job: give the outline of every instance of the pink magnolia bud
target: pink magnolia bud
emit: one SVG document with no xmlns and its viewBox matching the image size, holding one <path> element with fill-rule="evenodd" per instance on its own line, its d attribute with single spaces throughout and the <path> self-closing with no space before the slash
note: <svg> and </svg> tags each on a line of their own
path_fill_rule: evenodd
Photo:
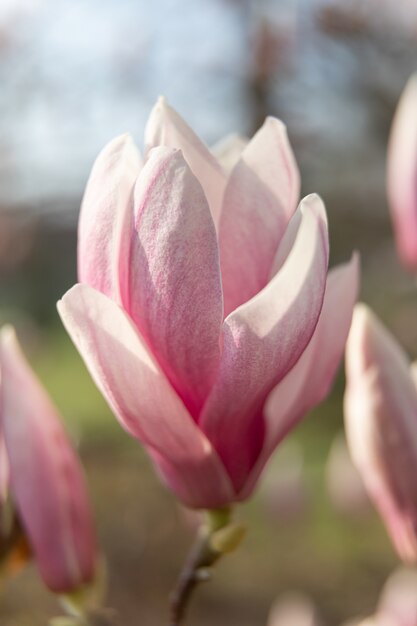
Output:
<svg viewBox="0 0 417 626">
<path fill-rule="evenodd" d="M 346 361 L 347 385 L 345 395 L 345 422 L 347 439 L 353 461 L 361 474 L 370 496 L 380 513 L 396 548 L 401 558 L 406 561 L 417 561 L 417 483 L 415 479 L 417 471 L 417 390 L 410 371 L 410 364 L 406 355 L 394 338 L 370 310 L 362 303 L 355 308 L 352 325 L 347 344 Z"/>
<path fill-rule="evenodd" d="M 186 505 L 196 508 L 215 508 L 248 498 L 273 450 L 309 409 L 322 401 L 330 390 L 344 347 L 358 284 L 358 258 L 327 274 L 328 250 L 327 218 L 322 200 L 313 194 L 299 202 L 299 174 L 283 123 L 270 117 L 249 142 L 231 140 L 218 160 L 172 108 L 161 98 L 152 112 L 145 133 L 146 152 L 144 165 L 129 137 L 117 138 L 106 147 L 96 161 L 84 197 L 79 224 L 78 266 L 80 283 L 72 288 L 58 304 L 60 315 L 94 379 L 123 427 L 145 445 L 162 478 Z"/>
<path fill-rule="evenodd" d="M 24 358 L 12 328 L 6 327 L 0 332 L 0 363 L 1 377 L 0 400 L 0 418 L 9 466 L 11 495 L 16 508 L 18 517 L 26 533 L 41 575 L 46 585 L 54 592 L 70 592 L 91 581 L 95 573 L 96 545 L 95 533 L 83 473 L 78 459 L 61 425 L 58 413 Z"/>
<path fill-rule="evenodd" d="M 404 265 L 411 270 L 417 270 L 417 74 L 410 78 L 400 98 L 392 125 L 388 149 L 387 168 L 387 186 L 388 196 L 394 228 L 398 253 Z"/>
</svg>

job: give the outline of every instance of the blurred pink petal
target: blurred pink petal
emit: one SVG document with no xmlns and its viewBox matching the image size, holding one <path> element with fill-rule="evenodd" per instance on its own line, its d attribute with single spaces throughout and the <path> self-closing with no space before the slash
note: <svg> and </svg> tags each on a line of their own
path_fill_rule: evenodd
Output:
<svg viewBox="0 0 417 626">
<path fill-rule="evenodd" d="M 402 567 L 396 570 L 391 574 L 384 586 L 379 603 L 377 615 L 396 626 L 417 626 L 417 596 L 416 592 L 417 586 L 417 573 L 414 569 Z"/>
<path fill-rule="evenodd" d="M 322 623 L 318 616 L 316 609 L 313 603 L 308 597 L 298 593 L 287 593 L 276 600 L 271 609 L 268 619 L 267 626 L 320 626 Z"/>
<path fill-rule="evenodd" d="M 371 497 L 385 523 L 400 557 L 406 561 L 417 561 L 417 488 L 414 476 L 417 469 L 417 390 L 410 374 L 409 363 L 406 355 L 394 338 L 370 310 L 364 305 L 356 305 L 347 346 L 346 362 L 347 384 L 345 398 L 345 421 L 347 438 L 352 458 L 360 472 Z"/>
<path fill-rule="evenodd" d="M 170 107 L 164 98 L 160 98 L 151 113 L 145 131 L 145 143 L 147 151 L 158 146 L 180 149 L 183 153 L 184 157 L 192 171 L 199 181 L 203 189 L 212 213 L 214 223 L 217 227 L 219 221 L 226 178 L 226 174 L 216 159 L 205 145 L 174 109 Z"/>
<path fill-rule="evenodd" d="M 417 112 L 417 74 L 411 77 L 400 99 L 392 125 L 388 149 L 387 170 L 387 184 L 388 196 L 395 233 L 398 253 L 404 265 L 412 270 L 417 270 Z"/>
<path fill-rule="evenodd" d="M 2 380 L 0 413 L 9 463 L 12 495 L 21 521 L 26 531 L 40 571 L 46 585 L 55 592 L 69 592 L 92 580 L 95 572 L 96 546 L 95 534 L 82 469 L 60 423 L 58 413 L 26 362 L 11 328 L 4 328 L 0 336 L 0 352 Z"/>
<path fill-rule="evenodd" d="M 323 205 L 318 196 L 309 196 L 302 201 L 302 222 L 293 247 L 284 265 L 267 286 L 248 302 L 229 315 L 225 320 L 223 334 L 223 353 L 217 380 L 208 399 L 199 423 L 222 458 L 237 491 L 243 488 L 247 478 L 259 455 L 264 441 L 264 423 L 262 415 L 262 407 L 269 392 L 291 369 L 304 351 L 313 333 L 319 317 L 324 295 L 328 259 L 327 222 Z"/>
<path fill-rule="evenodd" d="M 133 220 L 133 187 L 140 170 L 140 156 L 129 135 L 123 135 L 110 142 L 103 150 L 95 161 L 84 195 L 79 221 L 78 240 L 78 273 L 79 281 L 88 284 L 119 301 L 125 289 L 125 280 L 128 275 L 128 257 L 126 253 L 130 242 Z"/>
<path fill-rule="evenodd" d="M 274 118 L 268 118 L 263 126 L 250 141 L 243 151 L 240 159 L 231 173 L 225 192 L 220 223 L 219 236 L 226 315 L 248 300 L 267 284 L 273 261 L 279 242 L 296 207 L 299 195 L 299 173 L 289 144 L 285 127 L 280 121 Z"/>
<path fill-rule="evenodd" d="M 413 380 L 416 386 L 417 386 L 417 361 L 415 361 L 411 363 L 410 368 L 410 373 Z"/>
<path fill-rule="evenodd" d="M 233 495 L 227 475 L 210 443 L 196 424 L 162 372 L 144 341 L 125 312 L 107 297 L 85 285 L 75 285 L 58 304 L 59 311 L 66 327 L 83 358 L 93 378 L 123 427 L 144 444 L 162 472 L 164 479 L 184 502 L 193 507 L 217 507 L 233 500 Z"/>
<path fill-rule="evenodd" d="M 9 463 L 7 457 L 3 433 L 0 438 L 0 510 L 2 505 L 3 505 L 7 498 L 9 486 L 10 472 Z M 1 385 L 0 387 L 0 396 L 1 394 Z"/>
<path fill-rule="evenodd" d="M 180 151 L 164 148 L 154 148 L 137 182 L 135 192 L 135 226 L 130 261 L 129 299 L 124 305 L 174 387 L 196 419 L 216 376 L 220 358 L 219 338 L 223 316 L 223 303 L 217 239 L 213 221 L 202 188 L 184 160 Z"/>
<path fill-rule="evenodd" d="M 1 514 L 1 507 L 5 502 L 7 498 L 9 487 L 10 470 L 5 445 L 3 431 L 3 427 L 1 419 L 1 411 L 0 414 L 0 516 Z M 1 362 L 0 365 L 0 412 L 1 410 L 1 395 L 2 391 L 1 368 Z M 0 529 L 1 531 L 1 524 Z"/>
<path fill-rule="evenodd" d="M 379 614 L 377 615 L 373 615 L 366 618 L 358 618 L 346 621 L 340 626 L 398 626 L 397 624 L 384 616 Z"/>
</svg>

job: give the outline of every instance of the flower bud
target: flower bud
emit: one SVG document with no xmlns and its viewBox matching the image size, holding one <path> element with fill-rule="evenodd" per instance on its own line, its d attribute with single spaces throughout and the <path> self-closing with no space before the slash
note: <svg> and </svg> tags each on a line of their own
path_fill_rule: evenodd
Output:
<svg viewBox="0 0 417 626">
<path fill-rule="evenodd" d="M 417 471 L 417 390 L 410 372 L 410 364 L 405 353 L 394 338 L 370 310 L 364 305 L 356 305 L 346 351 L 346 368 L 347 384 L 345 396 L 345 423 L 348 444 L 353 461 L 361 474 L 370 496 L 382 516 L 392 540 L 401 558 L 406 561 L 417 562 L 417 484 L 415 478 Z"/>
<path fill-rule="evenodd" d="M 62 427 L 57 411 L 23 356 L 12 327 L 5 327 L 0 334 L 0 363 L 1 371 L 0 416 L 10 473 L 10 489 L 19 520 L 27 536 L 41 575 L 46 585 L 54 592 L 67 593 L 91 582 L 95 574 L 96 551 L 95 531 L 81 465 Z"/>
<path fill-rule="evenodd" d="M 404 265 L 415 272 L 417 268 L 417 126 L 417 74 L 410 78 L 402 94 L 398 104 L 392 125 L 388 149 L 387 164 L 387 191 L 396 239 L 398 253 Z"/>
</svg>

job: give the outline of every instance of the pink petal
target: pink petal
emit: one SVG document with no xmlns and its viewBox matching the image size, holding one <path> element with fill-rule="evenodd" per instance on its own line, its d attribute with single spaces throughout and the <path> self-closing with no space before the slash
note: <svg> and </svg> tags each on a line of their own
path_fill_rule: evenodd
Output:
<svg viewBox="0 0 417 626">
<path fill-rule="evenodd" d="M 404 264 L 412 270 L 417 269 L 417 73 L 409 81 L 400 99 L 392 125 L 388 149 L 387 172 L 387 190 L 395 232 L 398 252 Z"/>
<path fill-rule="evenodd" d="M 2 505 L 6 502 L 9 490 L 10 472 L 9 463 L 7 457 L 6 449 L 4 440 L 3 433 L 1 433 L 0 440 L 0 517 L 1 515 L 1 509 Z M 0 534 L 1 532 L 1 521 L 0 523 Z M 1 386 L 0 388 L 0 398 L 1 396 Z"/>
<path fill-rule="evenodd" d="M 281 270 L 259 294 L 228 316 L 224 324 L 224 349 L 217 380 L 201 416 L 200 424 L 222 459 L 237 491 L 242 489 L 261 451 L 264 437 L 263 403 L 269 393 L 296 363 L 310 340 L 320 313 L 325 289 L 328 257 L 327 225 L 324 206 L 318 196 L 310 196 L 302 201 L 303 219 L 292 250 Z"/>
<path fill-rule="evenodd" d="M 2 426 L 1 421 L 1 412 L 0 414 L 0 517 L 1 515 L 1 508 L 3 504 L 7 498 L 9 487 L 9 465 L 5 445 Z M 0 369 L 0 400 L 1 398 L 1 367 Z M 1 532 L 1 523 L 0 525 L 0 534 Z"/>
<path fill-rule="evenodd" d="M 417 573 L 413 567 L 402 567 L 395 570 L 389 577 L 385 584 L 378 603 L 378 615 L 386 619 L 388 624 L 396 626 L 416 626 L 417 622 L 417 599 L 415 591 L 417 584 Z"/>
<path fill-rule="evenodd" d="M 415 483 L 415 476 L 417 469 L 417 391 L 409 372 L 408 358 L 395 340 L 365 305 L 356 305 L 346 353 L 347 383 L 345 398 L 345 421 L 348 444 L 354 462 L 361 474 L 367 489 L 382 517 L 401 558 L 408 561 L 417 561 L 417 491 Z"/>
<path fill-rule="evenodd" d="M 81 585 L 90 581 L 94 575 L 96 551 L 95 534 L 82 469 L 61 425 L 57 411 L 25 360 L 12 329 L 4 328 L 0 336 L 2 383 L 2 399 L 0 410 L 10 468 L 11 488 L 20 519 L 25 528 L 41 574 L 47 586 L 57 592 L 72 591 Z"/>
<path fill-rule="evenodd" d="M 300 204 L 297 210 L 290 219 L 284 234 L 279 243 L 273 262 L 270 274 L 270 281 L 284 264 L 294 244 L 302 219 L 303 215 Z"/>
<path fill-rule="evenodd" d="M 329 393 L 343 353 L 351 321 L 353 308 L 357 297 L 359 278 L 359 259 L 355 253 L 350 262 L 334 269 L 328 275 L 323 305 L 315 331 L 307 347 L 295 365 L 268 396 L 264 409 L 266 428 L 265 439 L 262 452 L 242 495 L 242 499 L 248 498 L 265 464 L 278 444 L 309 410 L 321 402 Z"/>
<path fill-rule="evenodd" d="M 320 626 L 323 622 L 319 617 L 318 612 L 311 599 L 305 595 L 293 592 L 290 592 L 277 598 L 271 608 L 268 618 L 267 626 Z"/>
<path fill-rule="evenodd" d="M 225 303 L 225 314 L 229 313 L 252 297 L 267 284 L 279 242 L 296 207 L 299 194 L 299 173 L 288 140 L 285 127 L 280 121 L 268 117 L 264 125 L 252 139 L 242 153 L 241 157 L 231 174 L 225 192 L 219 230 L 220 249 Z"/>
<path fill-rule="evenodd" d="M 127 275 L 127 246 L 130 241 L 133 224 L 133 201 L 132 196 L 134 184 L 141 167 L 140 156 L 130 137 L 124 134 L 110 142 L 99 155 L 93 167 L 84 196 L 79 220 L 78 241 L 78 275 L 80 281 L 88 284 L 119 301 L 125 287 L 124 282 Z"/>
<path fill-rule="evenodd" d="M 230 173 L 241 157 L 243 151 L 246 147 L 249 141 L 247 138 L 238 134 L 229 134 L 211 147 L 211 152 L 227 173 Z"/>
<path fill-rule="evenodd" d="M 145 445 L 158 466 L 168 484 L 185 504 L 195 507 L 214 508 L 225 504 L 233 500 L 233 494 L 226 474 L 211 445 L 195 423 L 164 375 L 127 315 L 113 301 L 85 285 L 75 285 L 58 304 L 58 309 L 65 326 L 86 364 L 93 378 L 123 427 Z"/>
<path fill-rule="evenodd" d="M 137 182 L 135 193 L 135 216 L 137 233 L 133 242 L 130 260 L 131 267 L 129 291 L 129 300 L 124 304 L 167 376 L 194 416 L 197 416 L 215 378 L 220 358 L 219 338 L 223 316 L 223 304 L 217 239 L 213 222 L 202 188 L 184 160 L 180 151 L 157 147 L 152 152 Z"/>
<path fill-rule="evenodd" d="M 145 143 L 147 150 L 160 146 L 179 149 L 183 152 L 186 161 L 203 188 L 204 192 L 209 204 L 216 228 L 219 220 L 224 190 L 226 182 L 226 176 L 222 168 L 206 146 L 175 110 L 169 106 L 164 98 L 160 98 L 151 112 L 145 131 Z"/>
<path fill-rule="evenodd" d="M 417 388 L 417 361 L 414 361 L 410 366 L 410 373 L 413 381 Z"/>
</svg>

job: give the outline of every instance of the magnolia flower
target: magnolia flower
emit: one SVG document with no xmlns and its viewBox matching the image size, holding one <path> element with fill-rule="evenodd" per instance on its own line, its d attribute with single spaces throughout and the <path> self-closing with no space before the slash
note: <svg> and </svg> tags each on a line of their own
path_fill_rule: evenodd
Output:
<svg viewBox="0 0 417 626">
<path fill-rule="evenodd" d="M 406 561 L 417 561 L 417 484 L 415 478 L 417 467 L 417 390 L 411 374 L 410 365 L 406 355 L 390 333 L 367 307 L 362 304 L 355 308 L 352 325 L 347 344 L 346 361 L 347 386 L 345 396 L 345 421 L 347 438 L 352 458 L 361 474 L 371 498 L 381 514 L 400 557 Z"/>
<path fill-rule="evenodd" d="M 185 504 L 197 508 L 215 508 L 248 498 L 271 452 L 308 409 L 323 399 L 328 392 L 343 350 L 357 289 L 357 259 L 336 269 L 327 277 L 328 249 L 327 223 L 324 205 L 317 195 L 307 196 L 298 207 L 299 175 L 283 124 L 270 117 L 247 145 L 241 138 L 221 149 L 227 170 L 162 99 L 154 108 L 146 130 L 144 163 L 129 136 L 119 137 L 106 146 L 95 163 L 83 200 L 79 226 L 78 268 L 80 284 L 73 287 L 58 304 L 61 317 L 95 381 L 124 428 L 144 444 L 164 480 Z"/>
<path fill-rule="evenodd" d="M 387 170 L 387 186 L 388 196 L 395 233 L 398 252 L 403 264 L 411 270 L 417 270 L 417 112 L 417 74 L 411 77 L 400 99 L 392 125 L 388 149 Z"/>
<path fill-rule="evenodd" d="M 346 622 L 342 626 L 417 626 L 417 601 L 415 591 L 417 580 L 417 574 L 414 569 L 402 567 L 394 571 L 387 580 L 382 591 L 375 614 L 367 619 L 358 619 Z"/>
<path fill-rule="evenodd" d="M 31 370 L 20 349 L 13 330 L 6 327 L 0 332 L 0 421 L 2 437 L 0 443 L 0 467 L 1 501 L 4 506 L 7 491 L 10 489 L 12 503 L 16 510 L 16 515 L 26 534 L 44 582 L 54 592 L 70 592 L 91 581 L 95 572 L 96 548 L 95 533 L 82 470 L 78 459 L 68 440 L 60 423 L 56 409 Z"/>
</svg>

